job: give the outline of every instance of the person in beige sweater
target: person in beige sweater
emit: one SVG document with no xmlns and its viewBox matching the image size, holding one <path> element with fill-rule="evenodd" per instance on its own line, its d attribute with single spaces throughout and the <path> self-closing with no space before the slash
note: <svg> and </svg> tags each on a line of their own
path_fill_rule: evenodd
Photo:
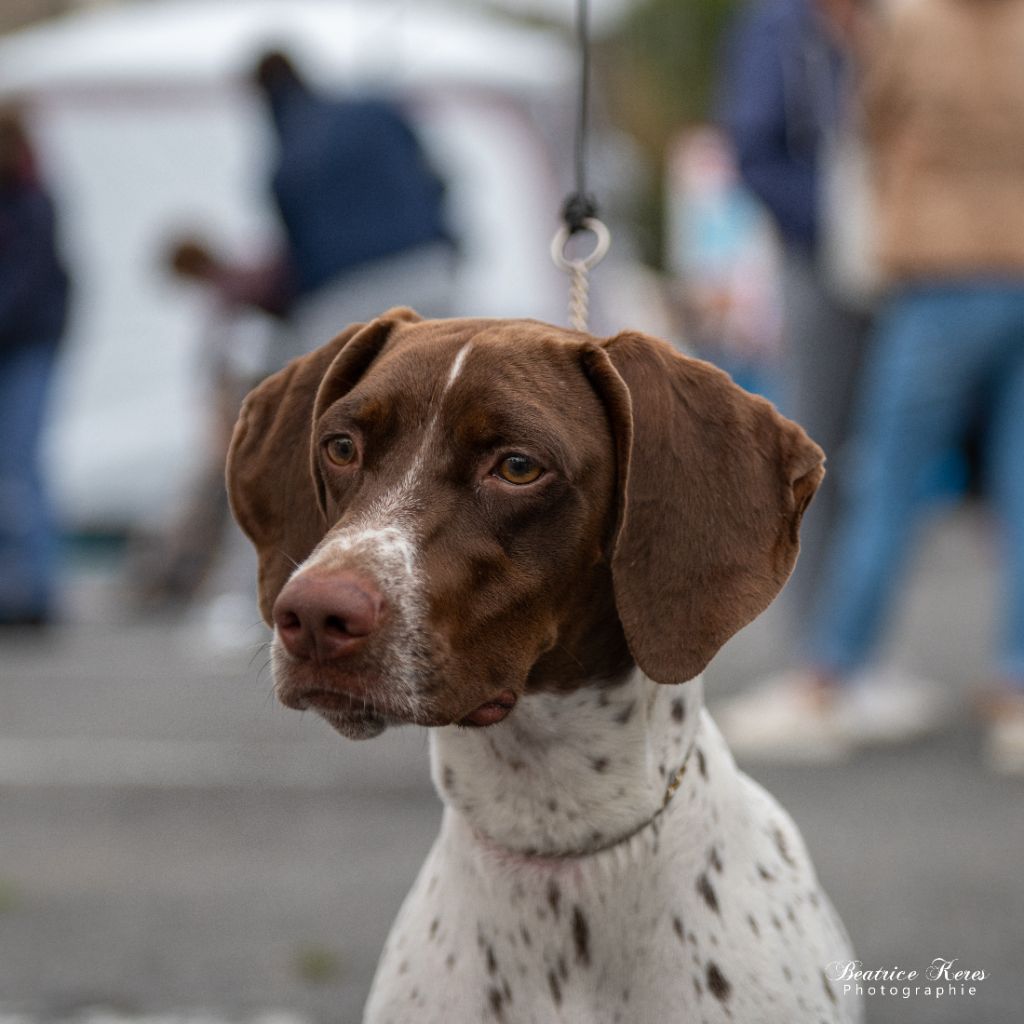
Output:
<svg viewBox="0 0 1024 1024">
<path fill-rule="evenodd" d="M 899 0 L 876 28 L 864 76 L 865 135 L 874 174 L 877 258 L 887 288 L 864 381 L 844 488 L 846 499 L 816 616 L 809 627 L 808 669 L 789 680 L 787 700 L 765 693 L 724 724 L 727 735 L 748 728 L 764 746 L 791 747 L 807 734 L 844 740 L 842 707 L 875 652 L 916 523 L 924 471 L 961 438 L 979 409 L 987 415 L 987 489 L 997 509 L 1005 580 L 1002 626 L 988 746 L 990 761 L 999 769 L 1024 773 L 1024 0 Z"/>
<path fill-rule="evenodd" d="M 898 287 L 918 282 L 946 283 L 972 281 L 983 275 L 1019 283 L 1024 277 L 1024 4 L 1019 0 L 900 0 L 887 31 L 883 28 L 876 60 L 869 66 L 865 82 L 865 122 L 874 168 L 879 259 L 887 279 Z"/>
</svg>

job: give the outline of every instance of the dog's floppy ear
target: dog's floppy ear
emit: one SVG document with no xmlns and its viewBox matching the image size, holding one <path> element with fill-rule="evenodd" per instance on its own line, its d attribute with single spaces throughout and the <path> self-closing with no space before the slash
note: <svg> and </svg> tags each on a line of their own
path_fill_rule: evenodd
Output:
<svg viewBox="0 0 1024 1024">
<path fill-rule="evenodd" d="M 395 308 L 368 324 L 353 324 L 321 348 L 296 359 L 257 386 L 245 399 L 232 437 L 226 471 L 229 500 L 236 520 L 255 545 L 259 558 L 259 603 L 262 616 L 269 624 L 274 601 L 296 566 L 305 559 L 330 528 L 321 508 L 311 464 L 311 437 L 316 399 L 325 381 L 347 381 L 349 388 L 373 360 L 399 322 L 413 322 L 420 318 L 410 310 Z"/>
<path fill-rule="evenodd" d="M 631 652 L 642 670 L 659 683 L 683 682 L 699 674 L 724 642 L 766 608 L 785 583 L 796 561 L 800 519 L 824 475 L 824 454 L 797 425 L 782 417 L 768 402 L 742 390 L 724 373 L 709 364 L 677 354 L 666 342 L 625 332 L 585 353 L 587 371 L 605 402 L 617 443 L 619 507 L 611 560 L 617 608 Z"/>
</svg>

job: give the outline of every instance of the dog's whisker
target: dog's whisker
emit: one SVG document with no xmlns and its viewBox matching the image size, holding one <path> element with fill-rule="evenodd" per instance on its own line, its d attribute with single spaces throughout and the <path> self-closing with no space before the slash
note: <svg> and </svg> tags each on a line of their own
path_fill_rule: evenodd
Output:
<svg viewBox="0 0 1024 1024">
<path fill-rule="evenodd" d="M 279 554 L 290 564 L 293 569 L 297 569 L 300 568 L 301 563 L 298 561 L 282 548 L 278 547 L 276 552 Z"/>
<path fill-rule="evenodd" d="M 253 651 L 250 657 L 247 668 L 251 669 L 258 658 L 266 656 L 270 650 L 272 641 L 268 640 L 259 644 Z M 270 663 L 268 659 L 264 667 Z"/>
</svg>

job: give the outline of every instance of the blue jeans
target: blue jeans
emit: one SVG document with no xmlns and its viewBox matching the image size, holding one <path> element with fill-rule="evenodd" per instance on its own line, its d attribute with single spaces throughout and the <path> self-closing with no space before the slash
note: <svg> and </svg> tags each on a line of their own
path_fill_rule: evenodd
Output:
<svg viewBox="0 0 1024 1024">
<path fill-rule="evenodd" d="M 999 668 L 1006 677 L 1024 685 L 1024 283 L 977 280 L 909 288 L 897 294 L 882 313 L 864 381 L 844 486 L 845 506 L 822 587 L 818 610 L 811 627 L 809 655 L 815 664 L 842 677 L 863 665 L 873 652 L 886 617 L 920 509 L 923 476 L 943 453 L 958 441 L 979 407 L 987 410 L 987 474 L 1001 529 L 1005 578 Z"/>
<path fill-rule="evenodd" d="M 56 536 L 40 466 L 39 450 L 48 392 L 57 353 L 57 343 L 35 343 L 0 349 L 0 622 L 35 617 L 45 618 L 51 611 L 56 557 Z"/>
</svg>

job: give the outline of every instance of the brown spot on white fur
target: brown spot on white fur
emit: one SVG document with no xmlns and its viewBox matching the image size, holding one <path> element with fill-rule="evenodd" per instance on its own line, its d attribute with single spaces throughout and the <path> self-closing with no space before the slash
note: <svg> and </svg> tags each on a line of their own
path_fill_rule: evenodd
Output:
<svg viewBox="0 0 1024 1024">
<path fill-rule="evenodd" d="M 572 923 L 573 939 L 577 961 L 586 967 L 590 965 L 590 932 L 586 917 L 578 905 L 573 907 Z"/>
<path fill-rule="evenodd" d="M 708 990 L 721 1002 L 725 1003 L 731 997 L 732 986 L 715 962 L 709 962 L 706 968 L 706 979 Z"/>
</svg>

